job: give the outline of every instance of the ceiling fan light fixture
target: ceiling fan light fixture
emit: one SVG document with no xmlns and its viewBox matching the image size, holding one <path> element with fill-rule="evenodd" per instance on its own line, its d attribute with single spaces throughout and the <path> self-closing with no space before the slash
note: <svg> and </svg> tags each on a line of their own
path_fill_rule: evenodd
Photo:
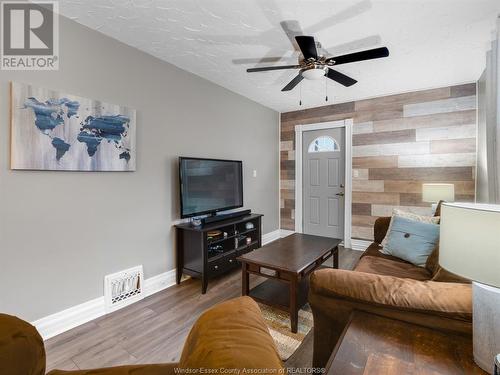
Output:
<svg viewBox="0 0 500 375">
<path fill-rule="evenodd" d="M 326 69 L 325 67 L 321 67 L 317 66 L 319 67 L 315 67 L 307 69 L 302 71 L 301 74 L 305 79 L 312 80 L 316 80 L 320 79 L 324 77 L 326 73 Z"/>
</svg>

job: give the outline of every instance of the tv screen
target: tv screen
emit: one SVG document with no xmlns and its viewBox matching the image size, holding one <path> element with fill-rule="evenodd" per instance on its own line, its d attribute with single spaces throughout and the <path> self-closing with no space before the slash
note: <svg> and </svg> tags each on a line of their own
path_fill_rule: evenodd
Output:
<svg viewBox="0 0 500 375">
<path fill-rule="evenodd" d="M 182 218 L 191 217 L 241 207 L 243 206 L 242 175 L 242 161 L 236 161 L 209 159 L 187 158 L 181 157 L 179 160 L 181 215 Z"/>
</svg>

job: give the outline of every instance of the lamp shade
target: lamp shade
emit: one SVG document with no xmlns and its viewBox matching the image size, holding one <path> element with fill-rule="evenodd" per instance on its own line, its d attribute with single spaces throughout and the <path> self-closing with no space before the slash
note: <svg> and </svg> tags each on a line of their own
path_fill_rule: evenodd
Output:
<svg viewBox="0 0 500 375">
<path fill-rule="evenodd" d="M 480 283 L 500 288 L 500 205 L 464 203 L 443 203 L 441 209 L 439 263 L 442 267 L 449 271 Z"/>
<path fill-rule="evenodd" d="M 433 203 L 438 202 L 442 200 L 451 202 L 455 200 L 454 184 L 436 183 L 427 183 L 422 185 L 422 202 L 429 202 Z"/>
</svg>

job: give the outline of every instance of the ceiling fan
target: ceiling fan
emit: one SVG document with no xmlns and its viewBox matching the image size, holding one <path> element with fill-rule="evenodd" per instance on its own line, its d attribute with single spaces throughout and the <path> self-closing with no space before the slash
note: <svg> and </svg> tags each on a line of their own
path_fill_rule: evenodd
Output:
<svg viewBox="0 0 500 375">
<path fill-rule="evenodd" d="M 257 72 L 288 69 L 300 69 L 298 75 L 289 82 L 281 91 L 290 91 L 296 86 L 305 78 L 311 80 L 318 80 L 325 76 L 347 87 L 354 85 L 357 81 L 350 77 L 331 68 L 338 65 L 355 62 L 380 58 L 389 56 L 389 51 L 386 47 L 382 47 L 353 53 L 331 57 L 323 56 L 318 54 L 317 45 L 313 36 L 306 36 L 300 35 L 294 37 L 297 43 L 303 56 L 299 58 L 299 63 L 296 65 L 289 65 L 249 68 L 246 72 Z"/>
</svg>

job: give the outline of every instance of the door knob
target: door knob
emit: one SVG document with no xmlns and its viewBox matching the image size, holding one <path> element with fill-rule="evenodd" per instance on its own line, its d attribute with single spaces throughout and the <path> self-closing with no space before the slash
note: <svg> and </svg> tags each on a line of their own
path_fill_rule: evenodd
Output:
<svg viewBox="0 0 500 375">
<path fill-rule="evenodd" d="M 338 196 L 344 196 L 345 195 L 344 192 L 340 192 L 335 194 Z"/>
</svg>

